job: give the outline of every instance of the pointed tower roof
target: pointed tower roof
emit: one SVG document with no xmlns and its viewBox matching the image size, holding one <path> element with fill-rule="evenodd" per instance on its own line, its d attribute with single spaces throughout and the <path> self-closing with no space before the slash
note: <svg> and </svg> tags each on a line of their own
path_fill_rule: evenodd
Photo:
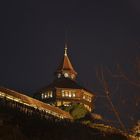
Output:
<svg viewBox="0 0 140 140">
<path fill-rule="evenodd" d="M 68 56 L 67 49 L 67 44 L 65 44 L 64 53 L 63 59 L 62 60 L 60 64 L 57 69 L 57 72 L 60 72 L 67 71 L 76 75 L 77 75 L 77 73 L 74 69 Z"/>
</svg>

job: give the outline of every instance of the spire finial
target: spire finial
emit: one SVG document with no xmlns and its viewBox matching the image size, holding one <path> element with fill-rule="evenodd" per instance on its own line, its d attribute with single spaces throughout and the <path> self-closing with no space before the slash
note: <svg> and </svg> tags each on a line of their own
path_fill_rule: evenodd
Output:
<svg viewBox="0 0 140 140">
<path fill-rule="evenodd" d="M 67 44 L 65 43 L 64 55 L 67 56 Z"/>
</svg>

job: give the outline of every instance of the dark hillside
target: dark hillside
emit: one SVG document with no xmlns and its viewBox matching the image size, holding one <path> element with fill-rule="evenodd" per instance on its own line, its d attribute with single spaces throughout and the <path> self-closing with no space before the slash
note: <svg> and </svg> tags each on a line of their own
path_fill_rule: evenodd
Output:
<svg viewBox="0 0 140 140">
<path fill-rule="evenodd" d="M 31 115 L 25 114 L 13 108 L 3 107 L 5 106 L 0 106 L 0 140 L 50 140 L 76 140 L 74 139 L 81 140 L 95 140 L 93 139 L 100 140 L 126 140 L 126 137 L 122 135 L 118 132 L 109 133 L 107 132 L 102 132 L 101 130 L 93 128 L 90 128 L 77 122 L 71 122 L 67 120 L 61 120 L 54 118 L 51 116 L 47 118 L 40 117 L 40 115 L 36 114 L 35 113 Z"/>
</svg>

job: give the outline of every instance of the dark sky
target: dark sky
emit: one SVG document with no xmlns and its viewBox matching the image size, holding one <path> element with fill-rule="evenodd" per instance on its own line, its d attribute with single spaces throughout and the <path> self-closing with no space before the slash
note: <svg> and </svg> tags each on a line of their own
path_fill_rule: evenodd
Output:
<svg viewBox="0 0 140 140">
<path fill-rule="evenodd" d="M 58 0 L 54 1 L 28 0 L 23 1 L 19 0 L 15 1 L 13 0 L 0 2 L 0 85 L 20 91 L 26 92 L 28 94 L 34 92 L 39 88 L 47 84 L 54 79 L 53 74 L 62 58 L 65 40 L 65 32 L 67 32 L 68 46 L 68 52 L 73 64 L 79 75 L 79 82 L 94 91 L 95 73 L 95 67 L 100 64 L 106 65 L 114 67 L 115 63 L 127 63 L 136 56 L 139 55 L 140 47 L 140 4 L 139 0 L 100 0 L 84 1 L 80 0 L 68 1 L 64 0 L 60 1 Z"/>
</svg>

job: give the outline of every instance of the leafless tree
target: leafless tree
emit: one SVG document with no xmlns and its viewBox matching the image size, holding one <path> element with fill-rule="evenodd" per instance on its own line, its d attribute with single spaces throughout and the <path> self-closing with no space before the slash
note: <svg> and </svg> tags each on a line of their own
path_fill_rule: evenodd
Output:
<svg viewBox="0 0 140 140">
<path fill-rule="evenodd" d="M 107 99 L 109 104 L 112 109 L 112 110 L 114 113 L 119 123 L 122 130 L 126 132 L 126 128 L 123 122 L 122 121 L 118 111 L 113 103 L 111 96 L 112 92 L 110 88 L 110 87 L 109 83 L 105 77 L 103 66 L 102 66 L 98 67 L 98 68 L 96 72 L 96 75 L 98 79 L 101 84 L 102 87 L 105 94 L 106 99 Z"/>
<path fill-rule="evenodd" d="M 108 72 L 112 77 L 113 78 L 120 78 L 126 81 L 130 84 L 132 85 L 140 88 L 140 57 L 136 57 L 136 58 L 131 67 L 134 69 L 133 73 L 133 77 L 130 77 L 128 73 L 127 75 L 127 73 L 124 69 L 122 65 L 118 64 L 116 66 L 117 73 L 114 74 L 110 69 L 106 67 L 106 69 Z"/>
</svg>

